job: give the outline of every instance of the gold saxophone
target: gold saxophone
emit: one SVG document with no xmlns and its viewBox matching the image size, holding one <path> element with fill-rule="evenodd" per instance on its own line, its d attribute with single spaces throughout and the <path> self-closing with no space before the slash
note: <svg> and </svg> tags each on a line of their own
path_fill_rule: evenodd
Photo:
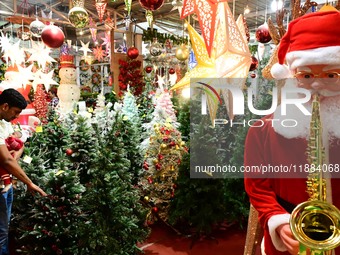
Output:
<svg viewBox="0 0 340 255">
<path fill-rule="evenodd" d="M 307 183 L 307 192 L 309 195 L 309 200 L 298 205 L 292 212 L 290 220 L 290 226 L 293 234 L 300 243 L 300 255 L 308 254 L 315 255 L 330 255 L 333 249 L 340 245 L 340 210 L 326 201 L 326 181 L 323 175 L 323 167 L 325 167 L 325 151 L 322 140 L 322 125 L 320 117 L 320 107 L 319 94 L 313 95 L 312 110 L 312 116 L 310 126 L 310 135 L 307 148 L 308 162 L 310 165 Z"/>
</svg>

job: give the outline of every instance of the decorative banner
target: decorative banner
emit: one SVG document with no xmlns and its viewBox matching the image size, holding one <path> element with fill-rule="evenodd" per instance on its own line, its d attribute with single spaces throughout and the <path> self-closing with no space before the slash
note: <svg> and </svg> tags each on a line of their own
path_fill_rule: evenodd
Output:
<svg viewBox="0 0 340 255">
<path fill-rule="evenodd" d="M 108 3 L 102 0 L 96 0 L 96 4 L 95 2 L 96 9 L 100 20 L 100 22 L 102 22 L 105 12 L 107 4 Z"/>
<path fill-rule="evenodd" d="M 182 19 L 193 13 L 197 14 L 200 26 L 207 50 L 209 56 L 211 56 L 212 49 L 215 31 L 216 27 L 217 7 L 218 0 L 184 0 L 183 7 L 181 15 L 181 19 Z"/>
</svg>

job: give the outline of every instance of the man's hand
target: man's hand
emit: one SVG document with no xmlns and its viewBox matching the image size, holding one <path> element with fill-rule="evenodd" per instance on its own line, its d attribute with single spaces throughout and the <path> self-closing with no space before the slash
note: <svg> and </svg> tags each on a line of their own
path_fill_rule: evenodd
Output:
<svg viewBox="0 0 340 255">
<path fill-rule="evenodd" d="M 27 185 L 27 187 L 32 194 L 35 195 L 35 192 L 37 192 L 42 196 L 47 196 L 47 194 L 39 187 L 33 183 L 31 183 Z"/>
<path fill-rule="evenodd" d="M 276 230 L 282 241 L 286 247 L 289 253 L 293 255 L 297 255 L 299 252 L 299 243 L 294 237 L 291 231 L 289 224 L 283 224 L 276 228 Z"/>
</svg>

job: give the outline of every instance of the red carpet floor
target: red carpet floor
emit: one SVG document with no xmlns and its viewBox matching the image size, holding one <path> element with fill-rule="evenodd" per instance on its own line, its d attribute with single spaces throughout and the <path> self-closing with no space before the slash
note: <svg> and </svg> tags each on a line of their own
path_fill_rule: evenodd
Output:
<svg viewBox="0 0 340 255">
<path fill-rule="evenodd" d="M 146 243 L 139 245 L 140 248 L 142 248 L 146 255 L 243 255 L 246 235 L 246 230 L 241 230 L 235 226 L 229 227 L 224 230 L 215 231 L 213 234 L 214 239 L 204 239 L 193 242 L 191 238 L 185 237 L 177 234 L 171 229 L 164 225 L 153 225 L 151 234 Z"/>
</svg>

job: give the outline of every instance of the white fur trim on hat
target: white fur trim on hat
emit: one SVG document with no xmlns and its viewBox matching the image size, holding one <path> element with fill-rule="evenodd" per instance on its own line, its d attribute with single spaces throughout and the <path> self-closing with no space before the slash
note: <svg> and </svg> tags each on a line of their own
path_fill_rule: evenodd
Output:
<svg viewBox="0 0 340 255">
<path fill-rule="evenodd" d="M 274 79 L 282 80 L 283 79 L 289 78 L 291 76 L 290 71 L 287 65 L 282 65 L 278 63 L 276 63 L 272 66 L 271 70 L 271 74 Z"/>
<path fill-rule="evenodd" d="M 272 242 L 274 246 L 277 250 L 283 252 L 288 250 L 282 241 L 279 235 L 277 234 L 276 229 L 280 225 L 289 223 L 290 218 L 290 214 L 278 214 L 280 215 L 275 215 L 271 217 L 268 221 L 268 226 L 269 232 Z"/>
<path fill-rule="evenodd" d="M 319 65 L 340 65 L 340 46 L 329 46 L 323 47 L 313 49 L 297 51 L 291 51 L 286 54 L 286 60 L 289 66 L 289 70 L 295 70 L 298 66 Z"/>
</svg>

